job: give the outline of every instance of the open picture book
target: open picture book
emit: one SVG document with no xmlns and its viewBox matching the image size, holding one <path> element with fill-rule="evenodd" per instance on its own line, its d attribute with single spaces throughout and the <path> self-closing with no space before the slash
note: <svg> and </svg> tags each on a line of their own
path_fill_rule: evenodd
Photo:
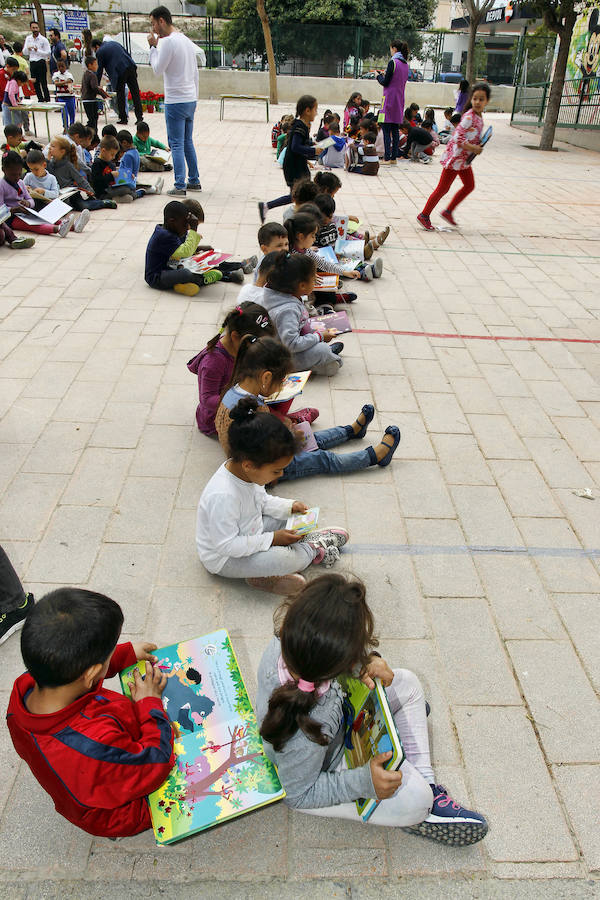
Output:
<svg viewBox="0 0 600 900">
<path fill-rule="evenodd" d="M 290 373 L 285 379 L 280 391 L 265 398 L 265 403 L 268 405 L 274 404 L 289 400 L 302 393 L 304 387 L 311 373 L 311 369 L 306 371 Z"/>
<path fill-rule="evenodd" d="M 387 699 L 384 687 L 379 679 L 375 679 L 375 689 L 371 690 L 360 680 L 349 677 L 343 677 L 338 679 L 345 693 L 353 723 L 346 739 L 345 758 L 349 768 L 357 768 L 369 763 L 371 759 L 384 752 L 392 751 L 392 756 L 384 767 L 389 770 L 398 770 L 405 758 L 404 752 Z M 380 802 L 373 798 L 364 798 L 356 801 L 357 810 L 364 822 L 368 820 Z"/>
<path fill-rule="evenodd" d="M 264 754 L 255 714 L 227 631 L 222 629 L 206 635 L 155 650 L 159 666 L 168 678 L 162 698 L 163 705 L 175 732 L 174 749 L 176 761 L 165 783 L 148 797 L 153 828 L 157 844 L 168 844 L 281 799 L 285 796 L 274 766 Z M 125 696 L 131 696 L 130 685 L 136 665 L 145 675 L 145 661 L 120 672 L 121 685 Z"/>
<path fill-rule="evenodd" d="M 219 250 L 213 249 L 214 250 L 203 251 L 189 257 L 179 260 L 175 267 L 182 266 L 196 273 L 203 273 L 215 268 L 221 263 L 229 259 L 232 255 Z"/>
<path fill-rule="evenodd" d="M 323 333 L 326 329 L 334 329 L 338 334 L 349 333 L 353 331 L 347 314 L 344 310 L 340 310 L 320 316 L 311 317 L 309 321 L 310 326 L 313 332 Z"/>
<path fill-rule="evenodd" d="M 65 216 L 73 213 L 73 208 L 59 198 L 58 198 L 43 206 L 40 210 L 29 209 L 26 211 L 20 211 L 18 215 L 21 220 L 29 224 L 37 225 L 44 224 L 54 224 L 60 219 Z"/>
</svg>

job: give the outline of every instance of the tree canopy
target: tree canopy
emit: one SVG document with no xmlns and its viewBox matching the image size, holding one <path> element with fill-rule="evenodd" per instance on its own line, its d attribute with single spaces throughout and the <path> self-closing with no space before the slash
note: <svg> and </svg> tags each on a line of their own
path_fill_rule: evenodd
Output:
<svg viewBox="0 0 600 900">
<path fill-rule="evenodd" d="M 266 0 L 265 6 L 270 20 L 276 59 L 279 64 L 289 57 L 312 59 L 332 58 L 338 61 L 354 54 L 357 48 L 357 26 L 361 26 L 359 51 L 363 58 L 373 55 L 386 56 L 390 39 L 401 38 L 407 41 L 413 52 L 420 50 L 422 39 L 417 31 L 429 25 L 435 6 L 435 0 L 369 0 L 303 0 L 293 5 L 285 0 Z M 256 9 L 255 0 L 234 0 L 231 13 L 233 19 L 225 25 L 222 37 L 224 47 L 231 53 L 254 53 L 264 58 L 265 46 L 262 28 Z"/>
</svg>

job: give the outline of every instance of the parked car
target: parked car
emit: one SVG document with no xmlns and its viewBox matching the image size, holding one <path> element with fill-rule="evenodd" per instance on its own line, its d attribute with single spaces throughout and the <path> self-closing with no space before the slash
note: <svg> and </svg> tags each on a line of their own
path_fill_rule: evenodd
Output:
<svg viewBox="0 0 600 900">
<path fill-rule="evenodd" d="M 423 75 L 420 71 L 409 68 L 409 73 L 408 80 L 415 82 L 423 82 Z"/>
<path fill-rule="evenodd" d="M 436 77 L 436 82 L 446 83 L 450 83 L 459 84 L 463 80 L 464 76 L 461 72 L 440 72 Z"/>
</svg>

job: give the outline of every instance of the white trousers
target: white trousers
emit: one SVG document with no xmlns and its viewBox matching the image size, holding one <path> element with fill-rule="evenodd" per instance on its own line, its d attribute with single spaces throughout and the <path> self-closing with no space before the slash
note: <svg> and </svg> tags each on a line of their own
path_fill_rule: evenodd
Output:
<svg viewBox="0 0 600 900">
<path fill-rule="evenodd" d="M 404 827 L 417 824 L 425 820 L 431 811 L 433 796 L 430 785 L 435 781 L 431 766 L 425 700 L 421 683 L 414 673 L 405 669 L 394 669 L 394 680 L 386 690 L 390 707 L 404 750 L 406 758 L 401 767 L 402 784 L 393 797 L 381 801 L 366 824 L 394 827 Z M 363 823 L 354 802 L 324 808 L 299 810 L 313 815 L 341 818 Z M 348 768 L 344 757 L 337 768 L 341 769 Z"/>
</svg>

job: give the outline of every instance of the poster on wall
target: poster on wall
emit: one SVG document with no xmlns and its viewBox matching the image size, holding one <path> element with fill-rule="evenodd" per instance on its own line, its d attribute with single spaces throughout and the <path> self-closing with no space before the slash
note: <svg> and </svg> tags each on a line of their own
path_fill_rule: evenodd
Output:
<svg viewBox="0 0 600 900">
<path fill-rule="evenodd" d="M 600 75 L 600 4 L 593 8 L 588 8 L 584 13 L 580 15 L 575 25 L 571 42 L 567 64 L 566 80 L 582 81 L 581 89 L 587 94 L 598 87 L 598 79 Z"/>
</svg>

